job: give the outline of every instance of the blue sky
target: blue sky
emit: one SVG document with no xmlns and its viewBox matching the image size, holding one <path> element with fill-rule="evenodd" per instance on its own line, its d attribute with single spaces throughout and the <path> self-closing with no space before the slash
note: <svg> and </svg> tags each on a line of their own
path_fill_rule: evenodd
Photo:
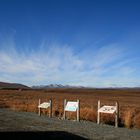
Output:
<svg viewBox="0 0 140 140">
<path fill-rule="evenodd" d="M 68 85 L 98 87 L 131 87 L 140 86 L 140 4 L 139 0 L 11 0 L 0 0 L 0 81 L 9 82 L 15 82 L 25 84 L 29 86 L 36 85 L 59 84 Z"/>
</svg>

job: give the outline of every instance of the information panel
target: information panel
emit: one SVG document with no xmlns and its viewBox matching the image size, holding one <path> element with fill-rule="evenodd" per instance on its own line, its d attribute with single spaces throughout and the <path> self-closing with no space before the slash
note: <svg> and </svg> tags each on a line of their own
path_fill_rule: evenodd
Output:
<svg viewBox="0 0 140 140">
<path fill-rule="evenodd" d="M 46 102 L 41 103 L 38 107 L 41 108 L 48 108 L 50 105 L 50 103 Z"/>
<path fill-rule="evenodd" d="M 113 114 L 116 110 L 116 106 L 105 106 L 101 107 L 98 111 L 98 112 L 105 113 L 109 113 Z"/>
<path fill-rule="evenodd" d="M 76 102 L 68 101 L 65 108 L 65 111 L 73 111 L 73 112 L 77 110 L 78 106 L 78 102 Z"/>
</svg>

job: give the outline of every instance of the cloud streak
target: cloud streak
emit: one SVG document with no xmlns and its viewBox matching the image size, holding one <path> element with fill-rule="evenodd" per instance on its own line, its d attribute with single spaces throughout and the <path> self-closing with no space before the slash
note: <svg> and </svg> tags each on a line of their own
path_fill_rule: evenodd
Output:
<svg viewBox="0 0 140 140">
<path fill-rule="evenodd" d="M 134 63 L 134 60 L 129 58 L 125 55 L 124 50 L 117 44 L 109 44 L 108 46 L 104 46 L 97 48 L 93 51 L 93 49 L 89 50 L 90 54 L 89 56 L 86 51 L 83 50 L 83 53 L 77 53 L 72 46 L 56 44 L 48 44 L 44 42 L 40 45 L 38 50 L 34 50 L 26 54 L 23 49 L 22 53 L 18 51 L 16 44 L 13 39 L 6 39 L 5 41 L 1 41 L 0 58 L 0 80 L 3 81 L 16 82 L 20 82 L 29 85 L 36 85 L 56 83 L 61 84 L 79 85 L 97 87 L 106 87 L 115 85 L 116 86 L 134 86 L 140 84 L 136 77 L 134 77 L 134 73 L 138 71 L 137 67 L 131 67 L 130 63 Z"/>
</svg>

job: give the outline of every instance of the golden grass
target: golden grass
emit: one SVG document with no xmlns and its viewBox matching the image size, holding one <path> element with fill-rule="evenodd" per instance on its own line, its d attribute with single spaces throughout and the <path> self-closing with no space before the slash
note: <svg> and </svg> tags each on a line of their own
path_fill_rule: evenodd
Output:
<svg viewBox="0 0 140 140">
<path fill-rule="evenodd" d="M 135 114 L 135 110 L 131 109 L 127 109 L 124 114 L 124 123 L 125 127 L 130 128 L 134 127 L 133 126 L 133 118 Z"/>
<path fill-rule="evenodd" d="M 115 101 L 118 101 L 120 106 L 120 117 L 119 121 L 120 125 L 123 125 L 128 128 L 140 128 L 140 90 L 136 89 L 129 89 L 125 90 L 103 89 L 102 90 L 96 89 L 51 89 L 47 90 L 21 90 L 23 91 L 15 90 L 0 90 L 0 107 L 7 107 L 16 110 L 21 111 L 25 111 L 38 113 L 38 100 L 41 99 L 41 102 L 48 101 L 52 98 L 53 109 L 52 107 L 53 116 L 58 116 L 56 117 L 62 118 L 63 116 L 63 103 L 64 99 L 76 101 L 78 99 L 80 99 L 80 119 L 85 120 L 87 120 L 95 122 L 97 121 L 97 102 L 100 98 L 101 102 L 101 105 L 115 105 Z M 102 114 L 101 115 L 101 122 L 104 123 L 114 125 L 114 115 Z M 76 119 L 76 113 L 67 112 L 67 119 Z M 48 114 L 49 110 L 42 109 L 42 113 L 44 114 Z"/>
</svg>

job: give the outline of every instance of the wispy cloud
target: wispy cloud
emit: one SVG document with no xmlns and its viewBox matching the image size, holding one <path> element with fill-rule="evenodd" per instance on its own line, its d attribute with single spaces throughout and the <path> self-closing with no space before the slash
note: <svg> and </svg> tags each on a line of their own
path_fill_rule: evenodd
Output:
<svg viewBox="0 0 140 140">
<path fill-rule="evenodd" d="M 49 44 L 42 42 L 40 46 L 38 46 L 39 50 L 29 52 L 26 54 L 24 50 L 19 52 L 14 39 L 6 39 L 5 41 L 1 41 L 0 60 L 0 80 L 3 81 L 17 82 L 21 82 L 28 85 L 43 84 L 57 83 L 66 84 L 77 85 L 103 87 L 115 85 L 122 86 L 133 86 L 137 84 L 140 84 L 136 77 L 134 77 L 134 73 L 137 72 L 137 67 L 132 67 L 129 65 L 135 61 L 127 57 L 124 52 L 127 51 L 122 49 L 118 44 L 112 44 L 98 48 L 89 50 L 90 54 L 88 56 L 87 51 L 83 51 L 83 53 L 77 53 L 72 46 L 55 44 Z"/>
<path fill-rule="evenodd" d="M 67 73 L 68 75 L 68 71 L 77 70 L 81 67 L 82 63 L 82 61 L 76 56 L 71 48 L 65 45 L 66 46 L 50 45 L 49 47 L 44 45 L 43 49 L 40 50 L 35 52 L 36 51 L 31 52 L 30 55 L 28 55 L 24 54 L 24 49 L 22 54 L 18 52 L 18 51 L 11 41 L 9 41 L 8 44 L 3 44 L 2 48 L 0 52 L 0 65 L 1 69 L 0 70 L 1 76 L 2 81 L 5 78 L 2 78 L 6 73 L 7 77 L 5 80 L 13 81 L 13 83 L 16 78 L 16 82 L 20 81 L 24 78 L 25 82 L 30 81 L 32 85 L 33 84 L 47 82 L 54 82 L 63 81 L 62 78 L 63 78 L 63 74 Z M 3 49 L 8 47 L 7 46 L 11 49 Z M 28 75 L 27 76 L 27 77 L 24 76 Z M 9 79 L 8 77 L 9 74 Z M 13 79 L 12 77 L 13 74 Z"/>
</svg>

